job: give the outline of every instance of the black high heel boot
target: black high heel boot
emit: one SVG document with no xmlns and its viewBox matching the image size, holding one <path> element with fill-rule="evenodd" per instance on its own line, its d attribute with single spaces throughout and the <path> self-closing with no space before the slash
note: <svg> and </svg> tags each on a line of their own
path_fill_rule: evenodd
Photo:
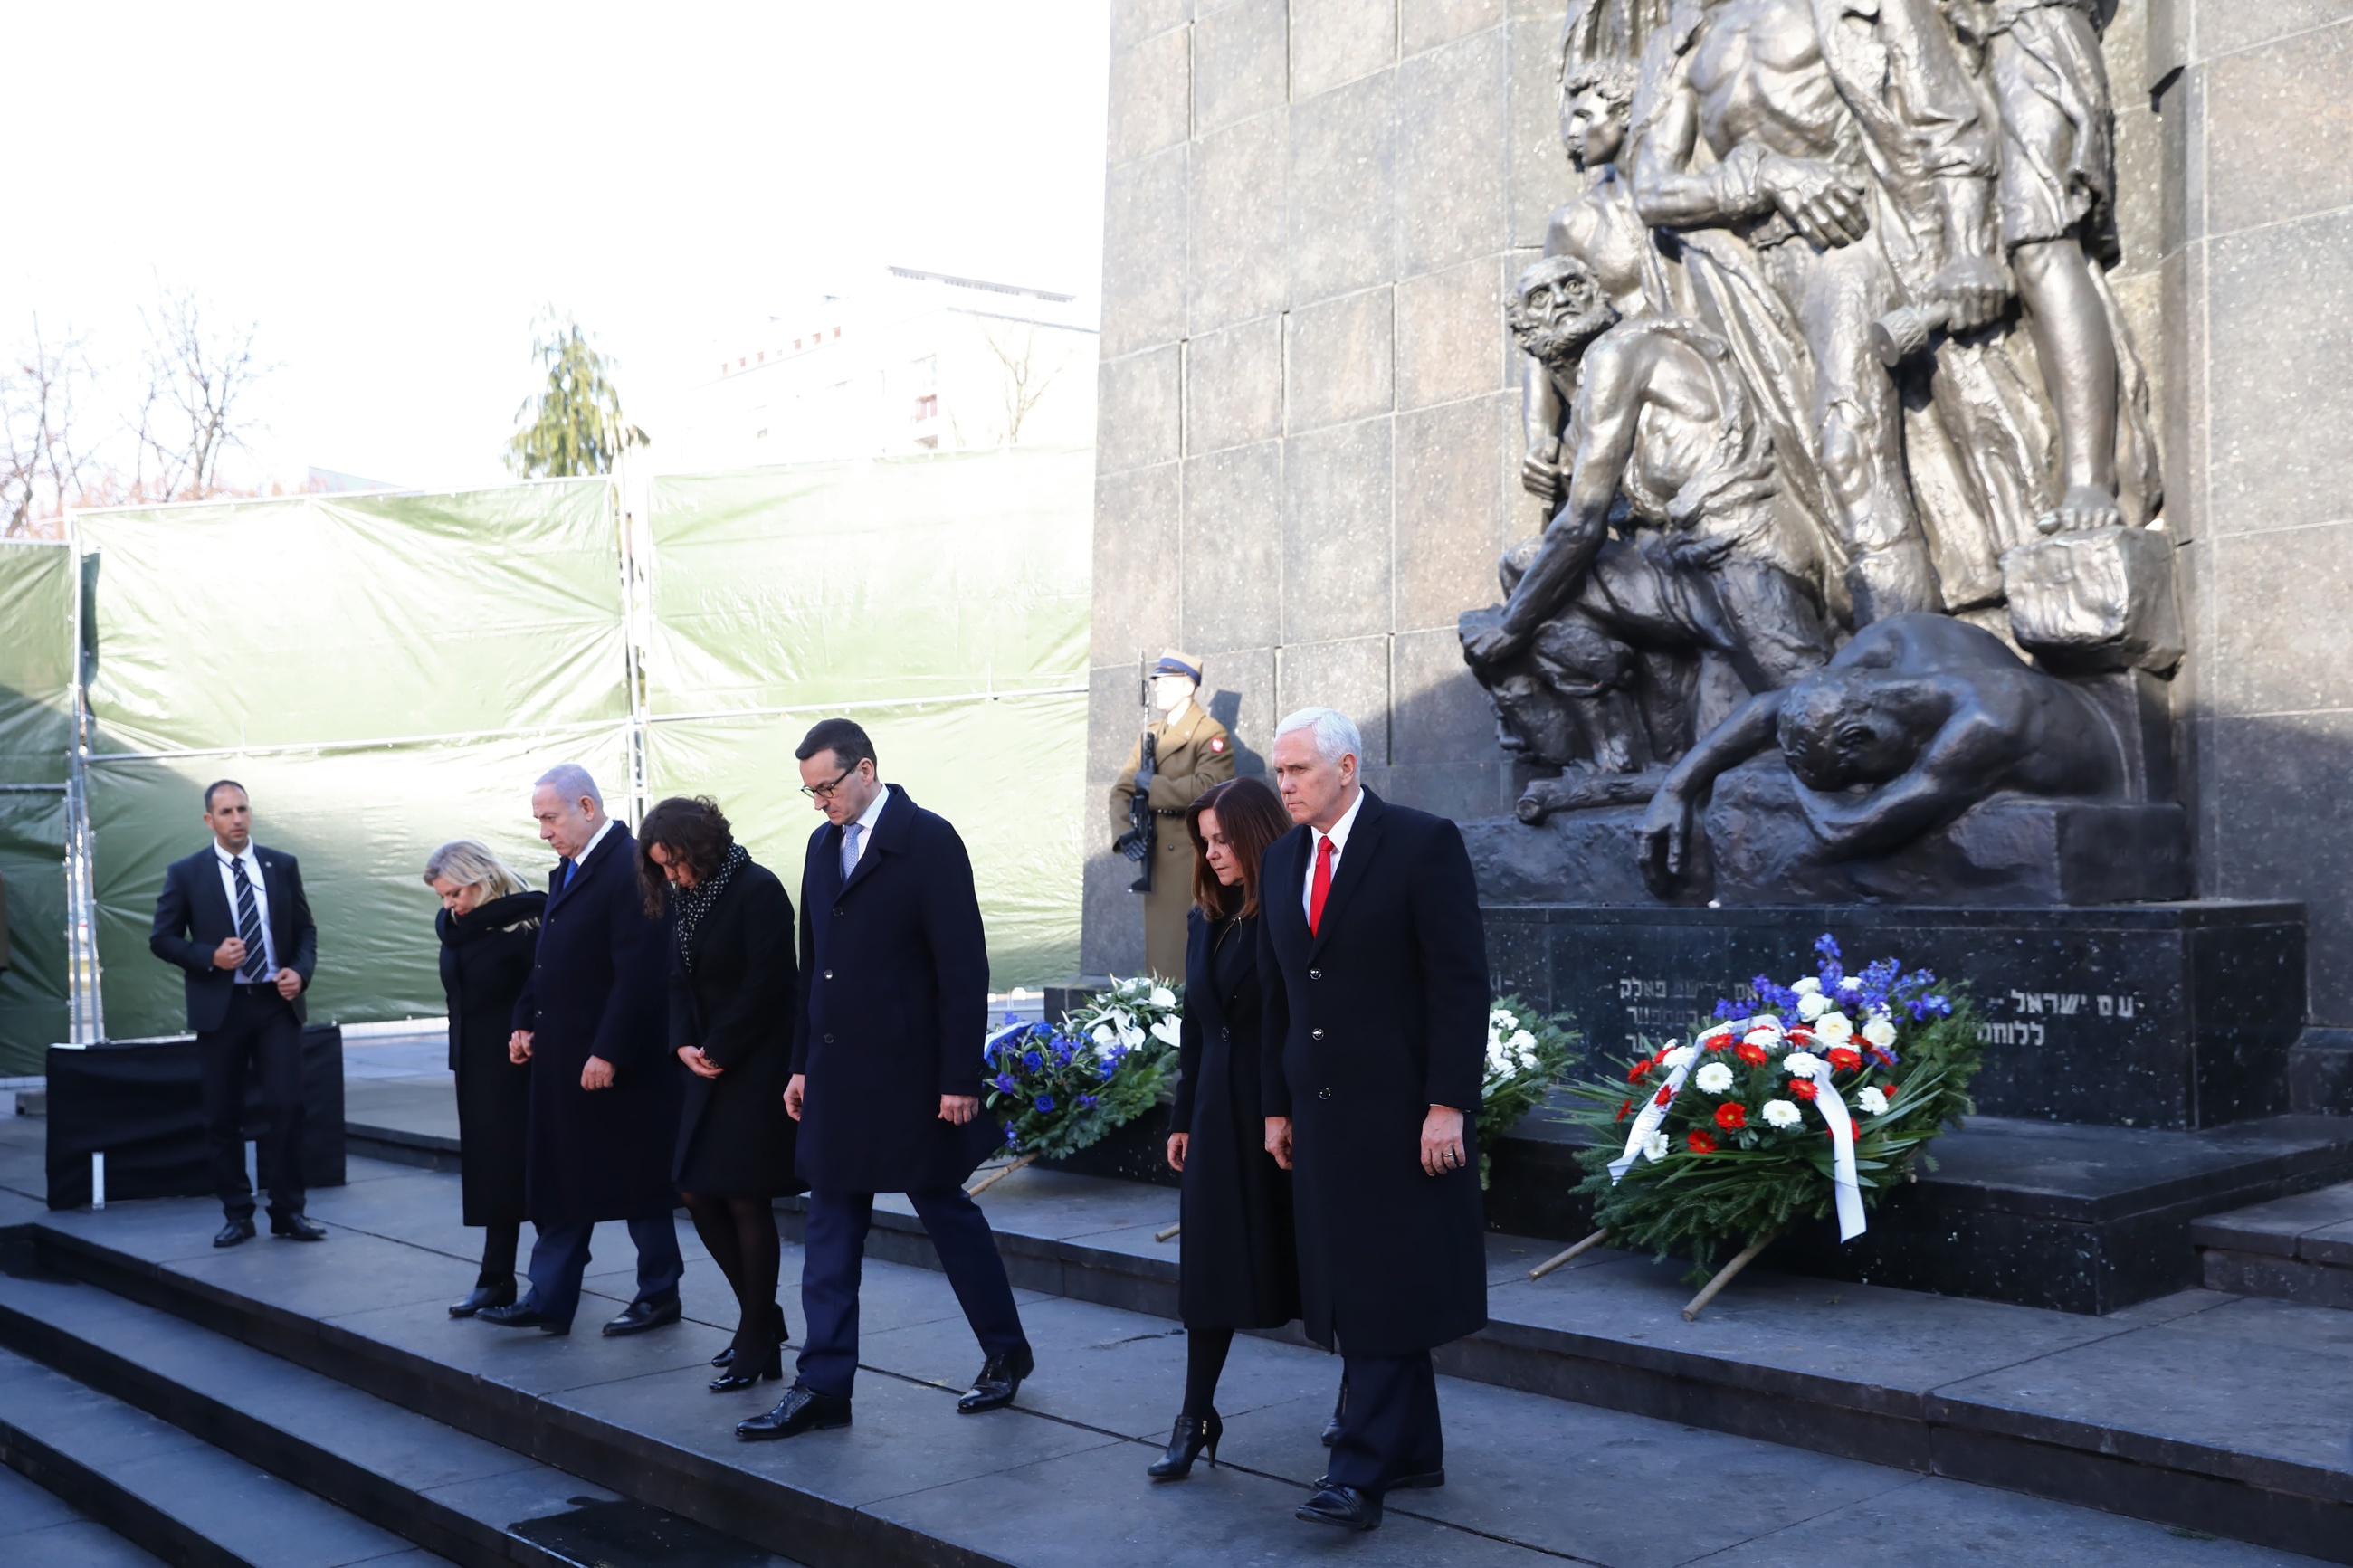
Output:
<svg viewBox="0 0 2353 1568">
<path fill-rule="evenodd" d="M 772 1342 L 765 1357 L 756 1362 L 740 1353 L 733 1357 L 720 1376 L 711 1381 L 707 1387 L 714 1394 L 726 1393 L 754 1386 L 761 1379 L 781 1380 L 783 1375 L 782 1347 L 780 1342 Z"/>
<path fill-rule="evenodd" d="M 779 1344 L 789 1343 L 788 1328 L 781 1304 L 772 1304 L 771 1310 L 775 1337 Z M 731 1366 L 736 1356 L 736 1347 L 732 1343 L 714 1355 L 711 1360 L 710 1365 L 723 1371 Z"/>
<path fill-rule="evenodd" d="M 1216 1467 L 1218 1447 L 1222 1436 L 1222 1421 L 1214 1408 L 1199 1419 L 1182 1414 L 1176 1419 L 1166 1453 L 1146 1469 L 1148 1476 L 1155 1481 L 1187 1479 L 1197 1458 L 1206 1449 L 1210 1467 Z"/>
</svg>

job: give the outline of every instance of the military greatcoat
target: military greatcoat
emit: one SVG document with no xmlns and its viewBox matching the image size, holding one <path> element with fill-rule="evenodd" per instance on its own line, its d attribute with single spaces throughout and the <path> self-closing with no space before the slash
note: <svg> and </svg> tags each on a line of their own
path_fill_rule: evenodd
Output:
<svg viewBox="0 0 2353 1568">
<path fill-rule="evenodd" d="M 1156 770 L 1147 796 L 1158 826 L 1152 856 L 1152 889 L 1144 898 L 1146 966 L 1150 974 L 1171 981 L 1183 978 L 1187 967 L 1187 913 L 1193 906 L 1191 885 L 1195 852 L 1183 821 L 1186 809 L 1207 789 L 1235 777 L 1233 746 L 1225 726 L 1190 700 L 1172 719 L 1157 720 L 1147 728 L 1156 745 Z M 1143 753 L 1140 736 L 1109 795 L 1113 836 L 1128 830 L 1130 800 Z"/>
</svg>

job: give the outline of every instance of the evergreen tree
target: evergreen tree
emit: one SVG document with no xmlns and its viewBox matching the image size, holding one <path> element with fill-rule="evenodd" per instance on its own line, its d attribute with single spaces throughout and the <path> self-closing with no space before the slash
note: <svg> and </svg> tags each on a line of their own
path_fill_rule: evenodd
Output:
<svg viewBox="0 0 2353 1568">
<path fill-rule="evenodd" d="M 645 432 L 625 421 L 617 391 L 607 377 L 607 363 L 575 321 L 558 321 L 552 311 L 544 319 L 533 351 L 548 373 L 544 389 L 518 410 L 518 423 L 530 420 L 510 438 L 505 461 L 511 471 L 522 478 L 586 476 L 610 473 L 625 447 L 649 444 Z"/>
</svg>

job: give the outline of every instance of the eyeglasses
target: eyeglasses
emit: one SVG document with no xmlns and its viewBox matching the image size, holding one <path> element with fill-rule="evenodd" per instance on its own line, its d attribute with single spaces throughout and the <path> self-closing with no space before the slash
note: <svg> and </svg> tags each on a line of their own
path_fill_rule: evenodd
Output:
<svg viewBox="0 0 2353 1568">
<path fill-rule="evenodd" d="M 852 764 L 830 782 L 814 786 L 805 784 L 800 787 L 800 793 L 813 799 L 831 799 L 841 784 L 856 772 L 857 764 Z"/>
</svg>

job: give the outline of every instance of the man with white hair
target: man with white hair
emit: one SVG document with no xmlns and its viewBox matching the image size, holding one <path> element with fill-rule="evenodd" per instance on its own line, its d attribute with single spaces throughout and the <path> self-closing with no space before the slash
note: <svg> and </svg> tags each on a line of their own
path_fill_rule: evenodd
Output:
<svg viewBox="0 0 2353 1568">
<path fill-rule="evenodd" d="M 680 1066 L 668 1048 L 668 921 L 646 914 L 630 830 L 607 816 L 594 777 L 575 763 L 553 767 L 537 781 L 531 805 L 543 838 L 561 856 L 543 912 L 532 973 L 515 1006 L 510 1059 L 532 1064 L 525 1207 L 537 1230 L 523 1300 L 478 1312 L 480 1321 L 567 1334 L 578 1303 L 594 1227 L 598 1221 L 625 1219 L 638 1256 L 636 1299 L 602 1330 L 607 1337 L 632 1334 L 680 1321 L 682 1264 L 672 1215 L 678 1201 L 671 1173 L 681 1101 Z"/>
<path fill-rule="evenodd" d="M 1277 788 L 1296 827 L 1269 849 L 1262 866 L 1260 974 L 1266 988 L 1262 1096 L 1267 1150 L 1293 1175 L 1304 1325 L 1309 1338 L 1345 1355 L 1345 1394 L 1328 1471 L 1298 1517 L 1360 1531 L 1377 1527 L 1387 1489 L 1444 1485 L 1442 1439 L 1430 1350 L 1477 1330 L 1486 1321 L 1483 1230 L 1472 1122 L 1480 1100 L 1489 995 L 1483 936 L 1472 867 L 1459 829 L 1449 820 L 1381 800 L 1360 783 L 1361 740 L 1355 723 L 1330 708 L 1305 708 L 1282 720 L 1271 746 Z"/>
</svg>

